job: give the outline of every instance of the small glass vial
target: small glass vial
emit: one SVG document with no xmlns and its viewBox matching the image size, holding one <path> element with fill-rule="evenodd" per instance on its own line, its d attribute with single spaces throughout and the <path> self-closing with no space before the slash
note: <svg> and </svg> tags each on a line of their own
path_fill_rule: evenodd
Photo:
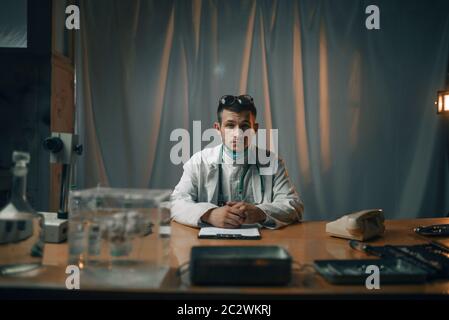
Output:
<svg viewBox="0 0 449 320">
<path fill-rule="evenodd" d="M 87 222 L 84 216 L 83 212 L 80 207 L 80 203 L 81 201 L 79 197 L 75 195 L 76 191 L 76 187 L 72 185 L 71 190 L 69 196 L 69 230 L 68 234 L 69 254 L 69 264 L 78 266 L 81 270 L 85 267 L 86 251 L 86 236 Z"/>
<path fill-rule="evenodd" d="M 26 181 L 28 170 L 27 166 L 30 161 L 30 153 L 13 151 L 13 161 L 14 165 L 12 170 L 13 176 L 11 196 L 9 203 L 0 211 L 0 275 L 21 275 L 41 267 L 44 250 L 44 217 L 33 209 L 27 200 L 26 195 Z"/>
</svg>

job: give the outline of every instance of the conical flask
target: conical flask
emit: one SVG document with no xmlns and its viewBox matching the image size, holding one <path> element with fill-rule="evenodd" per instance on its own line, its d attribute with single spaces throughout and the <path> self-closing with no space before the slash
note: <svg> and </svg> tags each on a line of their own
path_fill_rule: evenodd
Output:
<svg viewBox="0 0 449 320">
<path fill-rule="evenodd" d="M 44 250 L 44 217 L 33 209 L 27 200 L 26 195 L 26 188 L 28 169 L 28 164 L 30 161 L 30 153 L 13 151 L 13 161 L 14 165 L 12 169 L 13 177 L 10 202 L 0 211 L 0 276 L 15 275 L 21 275 L 37 269 L 41 266 Z"/>
</svg>

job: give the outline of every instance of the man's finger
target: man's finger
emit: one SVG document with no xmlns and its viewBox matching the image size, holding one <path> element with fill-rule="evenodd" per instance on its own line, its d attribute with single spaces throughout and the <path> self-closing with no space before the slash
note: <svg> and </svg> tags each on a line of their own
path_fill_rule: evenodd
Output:
<svg viewBox="0 0 449 320">
<path fill-rule="evenodd" d="M 240 203 L 235 205 L 229 208 L 234 209 L 235 209 L 241 212 L 246 212 L 244 211 L 248 210 L 248 205 L 245 203 Z"/>
<path fill-rule="evenodd" d="M 240 224 L 241 224 L 241 222 L 247 217 L 243 216 L 240 215 L 236 214 L 235 214 L 231 212 L 228 212 L 227 216 L 226 214 L 226 218 L 227 218 L 231 219 Z"/>
<path fill-rule="evenodd" d="M 239 227 L 241 224 L 240 222 L 233 219 L 229 217 L 227 217 L 224 219 L 224 223 L 227 224 L 231 225 L 235 227 Z"/>
<path fill-rule="evenodd" d="M 240 226 L 236 226 L 226 223 L 225 221 L 224 225 L 224 229 L 225 228 L 235 229 L 239 227 Z"/>
<path fill-rule="evenodd" d="M 227 205 L 233 207 L 233 206 L 237 206 L 237 207 L 245 203 L 246 202 L 241 201 L 237 202 L 235 201 L 234 201 L 227 202 Z"/>
<path fill-rule="evenodd" d="M 228 212 L 233 213 L 231 214 L 237 215 L 243 218 L 247 217 L 246 216 L 245 213 L 241 210 L 240 209 L 240 208 L 235 207 L 231 207 Z"/>
</svg>

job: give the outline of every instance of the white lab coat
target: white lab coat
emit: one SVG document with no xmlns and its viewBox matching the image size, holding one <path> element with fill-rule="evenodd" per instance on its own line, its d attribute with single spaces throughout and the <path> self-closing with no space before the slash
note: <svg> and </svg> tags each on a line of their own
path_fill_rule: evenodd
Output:
<svg viewBox="0 0 449 320">
<path fill-rule="evenodd" d="M 172 219 L 180 223 L 191 226 L 198 227 L 202 215 L 210 209 L 217 207 L 219 170 L 218 165 L 221 158 L 221 145 L 211 148 L 207 148 L 194 154 L 189 161 L 184 164 L 184 172 L 171 197 L 171 203 Z M 283 160 L 271 153 L 270 158 L 278 164 L 270 175 L 263 175 L 265 189 L 263 198 L 259 171 L 252 165 L 247 174 L 251 174 L 254 204 L 265 212 L 271 223 L 263 226 L 275 229 L 302 220 L 303 204 L 289 179 Z"/>
</svg>

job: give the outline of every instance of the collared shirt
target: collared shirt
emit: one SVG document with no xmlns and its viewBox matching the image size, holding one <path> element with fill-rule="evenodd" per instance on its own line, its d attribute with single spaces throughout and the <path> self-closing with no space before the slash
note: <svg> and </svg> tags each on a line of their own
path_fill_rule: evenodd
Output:
<svg viewBox="0 0 449 320">
<path fill-rule="evenodd" d="M 247 178 L 249 177 L 248 173 L 244 176 L 243 193 L 241 196 L 239 193 L 240 180 L 245 170 L 244 171 L 246 165 L 237 163 L 237 161 L 232 158 L 231 155 L 224 151 L 221 165 L 222 167 L 222 172 L 221 187 L 223 199 L 225 203 L 229 201 L 241 201 L 250 202 L 249 200 L 253 199 L 251 184 L 251 179 Z"/>
</svg>

